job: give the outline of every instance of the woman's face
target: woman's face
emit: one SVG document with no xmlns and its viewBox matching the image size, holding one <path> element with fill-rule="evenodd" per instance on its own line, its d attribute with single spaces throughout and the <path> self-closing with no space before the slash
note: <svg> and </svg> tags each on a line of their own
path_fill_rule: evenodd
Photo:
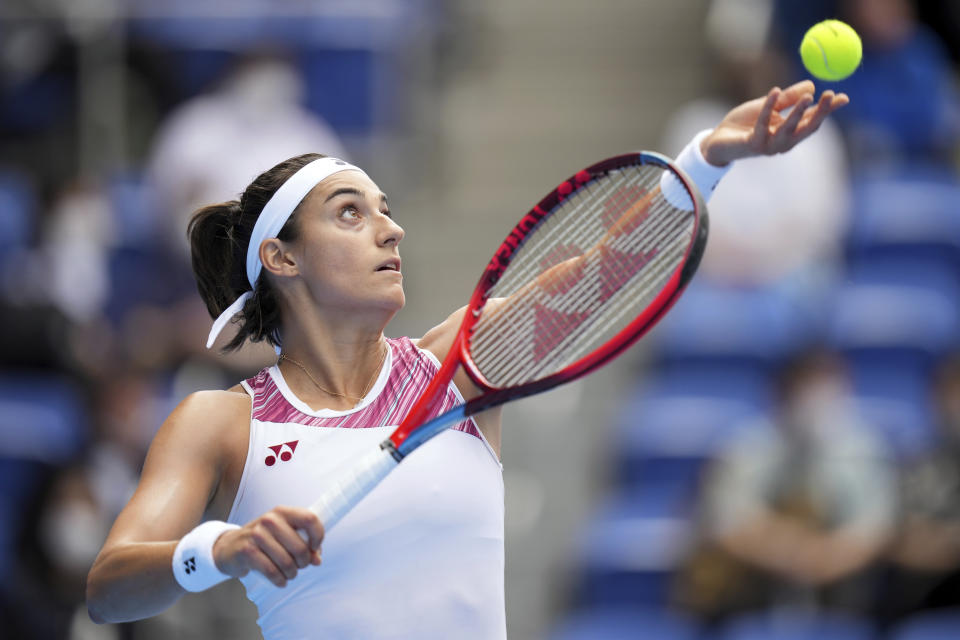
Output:
<svg viewBox="0 0 960 640">
<path fill-rule="evenodd" d="M 299 238 L 292 247 L 300 276 L 304 279 L 314 299 L 322 308 L 348 311 L 382 310 L 396 313 L 405 303 L 398 246 L 405 232 L 391 217 L 386 197 L 368 177 L 359 171 L 349 170 L 333 174 L 315 187 L 302 202 L 298 212 Z"/>
</svg>

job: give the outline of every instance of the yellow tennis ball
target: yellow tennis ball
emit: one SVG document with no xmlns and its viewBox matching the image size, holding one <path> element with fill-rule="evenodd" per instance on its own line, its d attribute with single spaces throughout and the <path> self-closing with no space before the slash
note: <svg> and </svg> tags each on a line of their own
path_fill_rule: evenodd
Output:
<svg viewBox="0 0 960 640">
<path fill-rule="evenodd" d="M 845 23 L 838 20 L 826 20 L 813 26 L 806 32 L 800 47 L 800 55 L 807 70 L 818 79 L 830 81 L 843 80 L 852 74 L 860 64 L 862 56 L 862 44 L 859 36 L 855 30 Z"/>
</svg>

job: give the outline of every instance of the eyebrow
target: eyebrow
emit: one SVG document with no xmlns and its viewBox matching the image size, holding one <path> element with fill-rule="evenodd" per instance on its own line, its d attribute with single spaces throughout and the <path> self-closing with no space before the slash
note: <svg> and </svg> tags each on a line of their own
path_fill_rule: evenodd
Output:
<svg viewBox="0 0 960 640">
<path fill-rule="evenodd" d="M 344 187 L 336 190 L 327 197 L 324 202 L 328 202 L 338 196 L 343 195 L 353 195 L 361 198 L 365 197 L 364 192 L 355 188 L 348 187 Z M 380 201 L 385 204 L 387 203 L 387 195 L 380 193 Z"/>
</svg>

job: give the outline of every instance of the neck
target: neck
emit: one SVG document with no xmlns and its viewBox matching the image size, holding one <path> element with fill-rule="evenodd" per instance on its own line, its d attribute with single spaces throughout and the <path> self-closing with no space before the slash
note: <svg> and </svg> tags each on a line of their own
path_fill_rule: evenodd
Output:
<svg viewBox="0 0 960 640">
<path fill-rule="evenodd" d="M 382 332 L 396 311 L 375 308 L 355 309 L 321 308 L 303 295 L 280 296 L 281 318 L 282 353 L 287 357 L 278 362 L 291 390 L 308 405 L 337 409 L 353 408 L 373 385 L 385 359 L 388 348 Z"/>
<path fill-rule="evenodd" d="M 337 409 L 346 409 L 355 407 L 363 400 L 373 387 L 385 363 L 389 348 L 385 341 L 377 344 L 378 355 L 376 360 L 371 366 L 369 358 L 364 357 L 364 362 L 358 363 L 354 370 L 357 375 L 349 375 L 341 378 L 343 384 L 337 385 L 333 375 L 320 376 L 330 379 L 321 381 L 311 370 L 309 366 L 285 352 L 281 353 L 278 360 L 278 366 L 283 366 L 288 363 L 293 367 L 284 369 L 284 377 L 295 394 L 309 404 L 315 403 L 323 407 Z M 302 381 L 305 376 L 309 383 Z"/>
</svg>

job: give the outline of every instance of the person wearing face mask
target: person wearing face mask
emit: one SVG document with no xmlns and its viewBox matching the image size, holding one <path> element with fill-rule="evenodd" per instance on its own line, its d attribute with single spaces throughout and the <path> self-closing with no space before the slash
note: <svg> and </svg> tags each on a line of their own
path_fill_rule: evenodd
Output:
<svg viewBox="0 0 960 640">
<path fill-rule="evenodd" d="M 930 394 L 936 428 L 934 444 L 907 464 L 900 477 L 900 529 L 891 549 L 883 583 L 882 596 L 877 608 L 877 617 L 886 624 L 891 624 L 913 613 L 925 610 L 960 605 L 960 352 L 944 356 L 934 372 Z"/>
<path fill-rule="evenodd" d="M 871 605 L 872 567 L 892 535 L 896 512 L 894 468 L 881 441 L 862 424 L 852 405 L 844 362 L 836 353 L 817 349 L 802 353 L 782 370 L 778 383 L 778 407 L 770 422 L 742 429 L 713 463 L 706 476 L 701 497 L 701 541 L 682 572 L 677 594 L 686 606 L 715 622 L 741 612 L 784 606 L 846 610 L 863 614 Z"/>
</svg>

